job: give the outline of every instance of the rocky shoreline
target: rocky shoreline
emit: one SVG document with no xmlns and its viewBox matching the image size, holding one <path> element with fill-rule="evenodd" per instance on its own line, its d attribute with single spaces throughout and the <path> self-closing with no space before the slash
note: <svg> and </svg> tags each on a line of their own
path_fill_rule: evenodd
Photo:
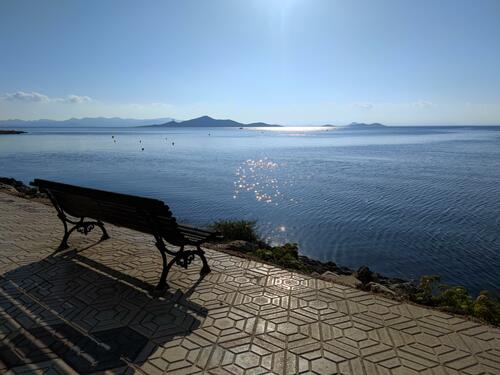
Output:
<svg viewBox="0 0 500 375">
<path fill-rule="evenodd" d="M 302 255 L 298 255 L 298 260 L 304 266 L 300 271 L 304 272 L 321 279 L 334 282 L 368 291 L 385 294 L 394 298 L 403 299 L 408 298 L 409 294 L 416 290 L 417 285 L 413 282 L 397 278 L 390 278 L 371 271 L 368 266 L 362 266 L 357 271 L 344 266 L 340 266 L 331 261 L 325 262 L 318 261 Z M 12 178 L 0 177 L 0 190 L 10 194 L 29 199 L 34 199 L 46 204 L 51 204 L 46 194 L 39 192 L 37 188 L 28 186 L 21 181 Z M 264 243 L 253 243 L 248 241 L 238 240 L 229 242 L 211 243 L 206 246 L 208 247 L 217 250 L 248 258 L 256 258 L 251 253 L 259 248 L 269 246 Z M 263 261 L 259 257 L 258 261 Z"/>
<path fill-rule="evenodd" d="M 356 270 L 344 266 L 340 266 L 331 261 L 322 262 L 299 254 L 298 259 L 303 266 L 301 270 L 293 269 L 291 270 L 302 272 L 326 281 L 329 281 L 364 290 L 376 293 L 380 293 L 399 300 L 404 300 L 409 299 L 409 296 L 416 291 L 417 285 L 415 282 L 396 278 L 387 277 L 375 272 L 371 271 L 368 266 L 362 266 Z M 207 244 L 206 247 L 216 250 L 251 259 L 263 261 L 261 258 L 257 258 L 253 254 L 259 247 L 266 244 L 260 244 L 239 240 Z"/>
<path fill-rule="evenodd" d="M 11 130 L 0 130 L 0 135 L 18 134 L 22 134 L 26 133 L 25 131 Z"/>
<path fill-rule="evenodd" d="M 415 281 L 387 277 L 373 271 L 367 266 L 362 266 L 356 270 L 341 266 L 331 261 L 323 262 L 298 254 L 297 244 L 286 244 L 282 246 L 273 247 L 259 240 L 254 241 L 232 240 L 232 241 L 208 243 L 205 247 L 244 258 L 254 260 L 309 275 L 323 280 L 337 283 L 374 293 L 380 294 L 392 299 L 414 303 L 465 316 L 495 325 L 500 325 L 500 298 L 493 297 L 486 291 L 481 292 L 477 298 L 470 296 L 464 287 L 440 285 L 438 276 L 423 276 L 418 285 Z M 46 194 L 39 192 L 37 188 L 28 186 L 22 182 L 11 178 L 0 177 L 0 191 L 5 193 L 51 205 L 51 203 Z M 439 295 L 435 293 L 435 289 L 443 289 Z"/>
<path fill-rule="evenodd" d="M 46 194 L 39 192 L 38 188 L 28 186 L 21 181 L 14 179 L 15 178 L 0 177 L 0 191 L 13 195 L 18 196 L 24 198 L 31 199 L 44 200 L 43 204 L 44 203 L 51 204 Z"/>
</svg>

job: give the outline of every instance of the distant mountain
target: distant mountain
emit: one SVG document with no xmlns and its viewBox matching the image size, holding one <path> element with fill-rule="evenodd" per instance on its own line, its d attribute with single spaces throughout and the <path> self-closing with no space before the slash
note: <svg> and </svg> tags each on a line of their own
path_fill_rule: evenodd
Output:
<svg viewBox="0 0 500 375">
<path fill-rule="evenodd" d="M 194 119 L 183 121 L 176 121 L 174 120 L 159 124 L 153 125 L 145 125 L 142 127 L 205 127 L 209 128 L 224 127 L 280 127 L 280 125 L 272 125 L 261 122 L 253 123 L 246 124 L 237 122 L 233 120 L 227 119 L 215 119 L 211 117 L 207 116 L 202 116 Z"/>
<path fill-rule="evenodd" d="M 66 120 L 56 120 L 44 119 L 28 121 L 15 119 L 11 120 L 0 120 L 0 127 L 132 127 L 144 125 L 149 125 L 167 121 L 172 121 L 173 119 L 169 118 L 147 119 L 126 119 L 117 117 L 109 118 L 102 117 L 88 118 L 89 117 L 80 119 L 74 118 Z"/>
<path fill-rule="evenodd" d="M 374 129 L 385 128 L 388 127 L 380 123 L 371 123 L 369 124 L 365 123 L 361 123 L 353 122 L 348 125 L 345 126 L 345 128 L 354 129 Z"/>
</svg>

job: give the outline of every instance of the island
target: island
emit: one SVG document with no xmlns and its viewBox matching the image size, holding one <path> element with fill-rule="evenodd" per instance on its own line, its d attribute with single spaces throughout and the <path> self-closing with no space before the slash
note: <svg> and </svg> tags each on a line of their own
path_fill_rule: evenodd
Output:
<svg viewBox="0 0 500 375">
<path fill-rule="evenodd" d="M 26 133 L 25 131 L 11 130 L 1 130 L 0 128 L 0 135 L 4 135 L 17 134 L 21 134 Z"/>
<path fill-rule="evenodd" d="M 260 122 L 246 124 L 242 123 L 229 119 L 215 119 L 209 116 L 203 116 L 196 118 L 192 119 L 183 121 L 178 121 L 172 120 L 161 124 L 140 126 L 141 127 L 149 127 L 147 128 L 156 127 L 154 128 L 162 127 L 205 127 L 209 128 L 228 127 L 240 128 L 249 127 L 281 127 L 281 125 L 273 125 Z"/>
<path fill-rule="evenodd" d="M 353 122 L 348 125 L 344 126 L 344 128 L 351 129 L 361 129 L 365 130 L 370 129 L 378 129 L 387 128 L 387 126 L 380 123 L 369 123 L 371 124 L 365 123 L 361 123 Z"/>
</svg>

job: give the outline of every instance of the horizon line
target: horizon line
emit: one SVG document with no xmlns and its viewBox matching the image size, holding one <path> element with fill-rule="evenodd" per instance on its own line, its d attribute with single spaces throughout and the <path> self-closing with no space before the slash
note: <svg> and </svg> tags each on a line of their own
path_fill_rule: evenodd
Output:
<svg viewBox="0 0 500 375">
<path fill-rule="evenodd" d="M 422 123 L 418 124 L 414 123 L 386 123 L 378 121 L 370 122 L 358 122 L 354 121 L 341 125 L 337 124 L 333 121 L 317 124 L 319 123 L 313 124 L 310 123 L 306 124 L 286 124 L 270 123 L 261 120 L 248 123 L 240 122 L 244 125 L 255 123 L 264 123 L 270 125 L 278 125 L 284 127 L 319 127 L 327 125 L 342 127 L 354 123 L 370 124 L 377 123 L 387 126 L 393 127 L 426 126 L 488 126 L 500 126 L 500 123 Z M 184 120 L 180 119 L 176 119 L 168 116 L 164 117 L 146 118 L 134 118 L 114 116 L 106 117 L 107 116 L 84 117 L 79 118 L 75 117 L 71 117 L 66 119 L 59 119 L 61 120 L 47 118 L 31 119 L 28 120 L 17 118 L 0 119 L 0 122 L 18 121 L 25 122 L 50 121 L 57 122 L 62 122 L 74 120 L 97 119 L 105 119 L 107 120 L 114 119 L 136 121 L 151 121 L 169 119 L 171 120 L 168 122 L 182 122 L 207 117 L 217 120 L 229 120 L 239 122 L 240 121 L 229 118 L 217 118 L 207 115 L 204 115 L 195 117 Z M 0 126 L 6 126 L 1 124 L 0 124 Z"/>
</svg>

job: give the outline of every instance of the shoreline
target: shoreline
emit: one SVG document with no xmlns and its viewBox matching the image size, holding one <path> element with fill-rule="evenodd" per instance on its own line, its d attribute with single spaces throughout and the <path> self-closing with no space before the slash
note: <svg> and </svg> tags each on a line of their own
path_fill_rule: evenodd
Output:
<svg viewBox="0 0 500 375">
<path fill-rule="evenodd" d="M 323 262 L 303 255 L 298 255 L 297 259 L 301 267 L 299 268 L 291 267 L 258 257 L 254 253 L 259 247 L 267 246 L 271 249 L 270 245 L 260 244 L 264 246 L 260 246 L 248 241 L 238 240 L 224 242 L 208 243 L 205 247 L 241 257 L 254 260 L 311 276 L 324 280 L 367 291 L 386 295 L 397 300 L 407 300 L 409 295 L 417 289 L 417 285 L 414 281 L 398 278 L 388 277 L 373 271 L 366 265 L 360 266 L 357 270 L 344 266 L 338 265 L 332 261 Z"/>
<path fill-rule="evenodd" d="M 298 255 L 298 260 L 303 267 L 300 269 L 292 269 L 327 281 L 331 281 L 348 286 L 378 293 L 382 293 L 395 298 L 403 299 L 408 290 L 412 290 L 416 288 L 416 284 L 412 281 L 399 278 L 391 278 L 372 271 L 368 266 L 364 265 L 355 270 L 345 266 L 341 266 L 332 261 L 323 262 L 303 255 Z M 28 186 L 21 181 L 11 178 L 0 176 L 0 190 L 13 195 L 23 198 L 33 200 L 52 206 L 52 204 L 45 193 L 40 193 L 37 188 Z M 212 249 L 229 253 L 242 257 L 254 259 L 271 264 L 275 264 L 249 254 L 259 247 L 271 247 L 260 240 L 258 244 L 236 239 L 235 241 L 230 241 L 207 243 L 205 246 Z M 287 268 L 286 265 L 277 265 L 283 268 Z"/>
<path fill-rule="evenodd" d="M 28 132 L 16 130 L 0 130 L 0 135 L 7 135 L 24 134 Z"/>
<path fill-rule="evenodd" d="M 419 284 L 412 280 L 388 277 L 373 271 L 366 265 L 360 267 L 356 270 L 343 266 L 338 265 L 332 261 L 324 262 L 300 255 L 296 244 L 285 244 L 281 246 L 271 246 L 262 241 L 233 240 L 229 241 L 206 243 L 204 247 L 246 259 L 253 260 L 291 271 L 296 272 L 319 279 L 378 294 L 399 301 L 403 301 L 430 308 L 467 317 L 471 319 L 495 325 L 500 325 L 500 298 L 493 296 L 487 291 L 480 292 L 477 298 L 470 296 L 464 287 L 442 285 L 438 276 L 431 275 L 422 277 Z M 0 192 L 52 206 L 46 194 L 39 192 L 37 188 L 31 187 L 13 178 L 0 177 Z M 278 258 L 267 258 L 261 255 L 268 253 L 279 254 Z M 461 309 L 464 303 L 468 304 L 468 309 Z M 441 288 L 441 294 L 435 294 Z M 291 260 L 289 254 L 293 254 Z"/>
</svg>

